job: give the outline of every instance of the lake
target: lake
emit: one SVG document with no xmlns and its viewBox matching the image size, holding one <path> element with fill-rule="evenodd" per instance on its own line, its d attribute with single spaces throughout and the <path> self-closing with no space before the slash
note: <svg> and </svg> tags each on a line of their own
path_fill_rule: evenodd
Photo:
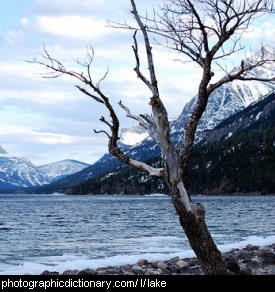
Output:
<svg viewBox="0 0 275 292">
<path fill-rule="evenodd" d="M 0 195 L 1 208 L 0 219 L 0 274 L 22 274 L 27 273 L 38 274 L 47 269 L 62 272 L 67 269 L 81 269 L 112 265 L 120 265 L 128 263 L 134 263 L 141 258 L 152 260 L 169 259 L 174 256 L 187 257 L 194 255 L 180 226 L 170 198 L 166 196 L 69 196 L 56 194 L 52 195 L 10 195 Z M 207 223 L 216 242 L 222 251 L 227 251 L 233 248 L 240 248 L 250 243 L 257 245 L 267 245 L 275 242 L 275 196 L 236 196 L 230 197 L 216 196 L 214 197 L 194 197 L 192 200 L 205 204 Z"/>
</svg>

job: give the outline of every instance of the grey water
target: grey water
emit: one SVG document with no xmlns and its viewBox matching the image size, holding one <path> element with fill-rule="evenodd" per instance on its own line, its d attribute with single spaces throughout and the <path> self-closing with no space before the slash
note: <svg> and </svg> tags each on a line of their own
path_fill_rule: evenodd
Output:
<svg viewBox="0 0 275 292">
<path fill-rule="evenodd" d="M 10 195 L 0 195 L 0 274 L 40 273 L 46 269 L 62 271 L 68 269 L 83 268 L 124 264 L 136 261 L 141 258 L 156 259 L 167 259 L 173 255 L 192 256 L 188 242 L 179 224 L 178 219 L 169 197 L 165 196 L 81 196 L 51 195 Z M 236 247 L 242 247 L 249 243 L 259 245 L 275 243 L 275 196 L 236 196 L 230 197 L 216 196 L 214 197 L 193 197 L 195 202 L 203 203 L 207 209 L 206 217 L 208 226 L 217 244 L 223 251 Z"/>
</svg>

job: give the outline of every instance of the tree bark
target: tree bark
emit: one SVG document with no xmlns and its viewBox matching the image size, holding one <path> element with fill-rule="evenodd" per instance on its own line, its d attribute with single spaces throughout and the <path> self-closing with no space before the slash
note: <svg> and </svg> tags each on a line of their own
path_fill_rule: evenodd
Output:
<svg viewBox="0 0 275 292">
<path fill-rule="evenodd" d="M 194 204 L 190 203 L 192 210 L 190 212 L 190 207 L 186 206 L 186 203 L 183 199 L 178 186 L 176 187 L 170 186 L 170 192 L 171 190 L 173 204 L 179 216 L 179 220 L 182 227 L 183 228 L 191 246 L 195 253 L 202 267 L 203 271 L 205 275 L 227 275 L 227 270 L 221 254 L 213 240 L 213 239 L 206 225 L 205 220 L 205 211 L 204 207 L 200 204 Z M 183 184 L 181 181 L 178 185 Z"/>
</svg>

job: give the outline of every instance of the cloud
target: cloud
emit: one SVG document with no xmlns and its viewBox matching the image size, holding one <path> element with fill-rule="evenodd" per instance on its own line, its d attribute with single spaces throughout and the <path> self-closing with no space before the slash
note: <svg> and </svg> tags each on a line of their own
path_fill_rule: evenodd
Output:
<svg viewBox="0 0 275 292">
<path fill-rule="evenodd" d="M 130 1 L 120 0 L 111 1 L 109 0 L 64 0 L 60 1 L 52 0 L 36 0 L 36 4 L 33 12 L 37 15 L 82 15 L 96 17 L 101 17 L 114 20 L 122 20 L 127 17 L 128 19 L 130 14 L 131 6 Z M 155 0 L 148 6 L 148 0 L 139 0 L 137 4 L 138 8 L 143 12 L 148 11 L 152 8 L 158 6 L 163 4 L 163 0 Z"/>
<path fill-rule="evenodd" d="M 2 79 L 5 76 L 9 75 L 20 77 L 28 78 L 33 79 L 37 79 L 37 76 L 35 76 L 35 72 L 33 67 L 26 63 L 22 61 L 23 62 L 14 61 L 6 62 L 0 61 L 0 75 L 2 75 Z"/>
<path fill-rule="evenodd" d="M 91 137 L 73 136 L 66 135 L 46 132 L 42 132 L 39 128 L 26 127 L 22 126 L 6 124 L 0 124 L 0 139 L 3 143 L 10 144 L 60 144 L 76 144 L 74 145 L 80 144 L 82 145 L 87 144 L 91 145 L 95 144 L 99 146 L 100 145 L 106 145 L 106 139 L 102 137 L 98 136 Z"/>
<path fill-rule="evenodd" d="M 106 13 L 106 10 L 110 11 L 110 6 L 106 0 L 65 0 L 61 1 L 51 0 L 36 0 L 36 4 L 34 9 L 34 13 L 40 15 L 58 15 L 62 14 L 73 15 L 103 15 Z M 121 2 L 118 0 L 116 0 L 116 2 Z"/>
<path fill-rule="evenodd" d="M 43 16 L 38 18 L 38 22 L 39 28 L 43 31 L 56 35 L 65 36 L 65 37 L 82 38 L 89 39 L 94 38 L 99 36 L 102 37 L 106 34 L 111 32 L 111 28 L 108 28 L 106 21 L 102 20 L 95 20 L 89 17 L 77 16 L 61 16 L 53 17 Z"/>
<path fill-rule="evenodd" d="M 78 94 L 74 95 L 70 94 L 66 94 L 66 92 L 58 91 L 49 91 L 45 90 L 35 91 L 19 91 L 15 89 L 13 90 L 0 90 L 0 100 L 7 100 L 14 99 L 18 101 L 19 100 L 27 100 L 31 101 L 35 103 L 50 104 L 60 104 L 60 102 L 64 101 L 69 102 L 72 100 L 79 100 L 84 98 L 82 95 Z"/>
<path fill-rule="evenodd" d="M 266 16 L 262 18 L 261 17 L 261 21 L 258 20 L 253 22 L 253 24 L 251 24 L 249 28 L 243 35 L 244 40 L 254 44 L 254 46 L 261 45 L 261 43 L 268 43 L 274 46 L 275 44 L 274 40 L 275 38 L 275 25 L 274 21 L 273 16 Z"/>
</svg>

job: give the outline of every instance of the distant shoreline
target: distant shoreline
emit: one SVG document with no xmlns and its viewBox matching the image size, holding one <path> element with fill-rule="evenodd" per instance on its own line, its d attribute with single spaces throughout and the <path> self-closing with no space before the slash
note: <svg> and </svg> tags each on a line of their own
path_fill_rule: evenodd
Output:
<svg viewBox="0 0 275 292">
<path fill-rule="evenodd" d="M 36 192 L 30 193 L 26 192 L 6 191 L 0 191 L 1 196 L 2 195 L 12 194 L 25 195 L 57 195 L 78 196 L 138 196 L 145 197 L 143 196 L 154 197 L 158 197 L 165 196 L 169 197 L 169 194 L 154 194 L 156 193 L 148 194 L 91 194 L 93 193 L 87 194 L 75 194 L 63 192 L 42 193 Z M 237 193 L 221 194 L 217 193 L 197 194 L 191 194 L 192 197 L 213 197 L 217 196 L 232 197 L 236 196 L 249 197 L 256 196 L 260 197 L 269 196 L 275 196 L 275 193 L 267 194 L 261 194 L 256 192 L 253 192 L 249 193 Z M 158 195 L 160 196 L 155 196 Z"/>
<path fill-rule="evenodd" d="M 204 197 L 223 196 L 227 196 L 225 197 L 234 196 L 275 196 L 275 192 L 274 194 L 268 194 L 250 193 L 239 193 L 225 194 L 211 193 L 209 194 L 191 194 L 192 197 Z M 71 194 L 63 193 L 69 196 L 119 196 L 117 195 L 126 196 L 140 196 L 156 197 L 158 196 L 155 196 L 155 193 L 149 194 Z M 169 194 L 159 194 L 162 196 L 159 196 L 159 197 L 164 196 L 168 196 L 169 198 Z M 55 193 L 50 193 L 53 194 Z"/>
</svg>

